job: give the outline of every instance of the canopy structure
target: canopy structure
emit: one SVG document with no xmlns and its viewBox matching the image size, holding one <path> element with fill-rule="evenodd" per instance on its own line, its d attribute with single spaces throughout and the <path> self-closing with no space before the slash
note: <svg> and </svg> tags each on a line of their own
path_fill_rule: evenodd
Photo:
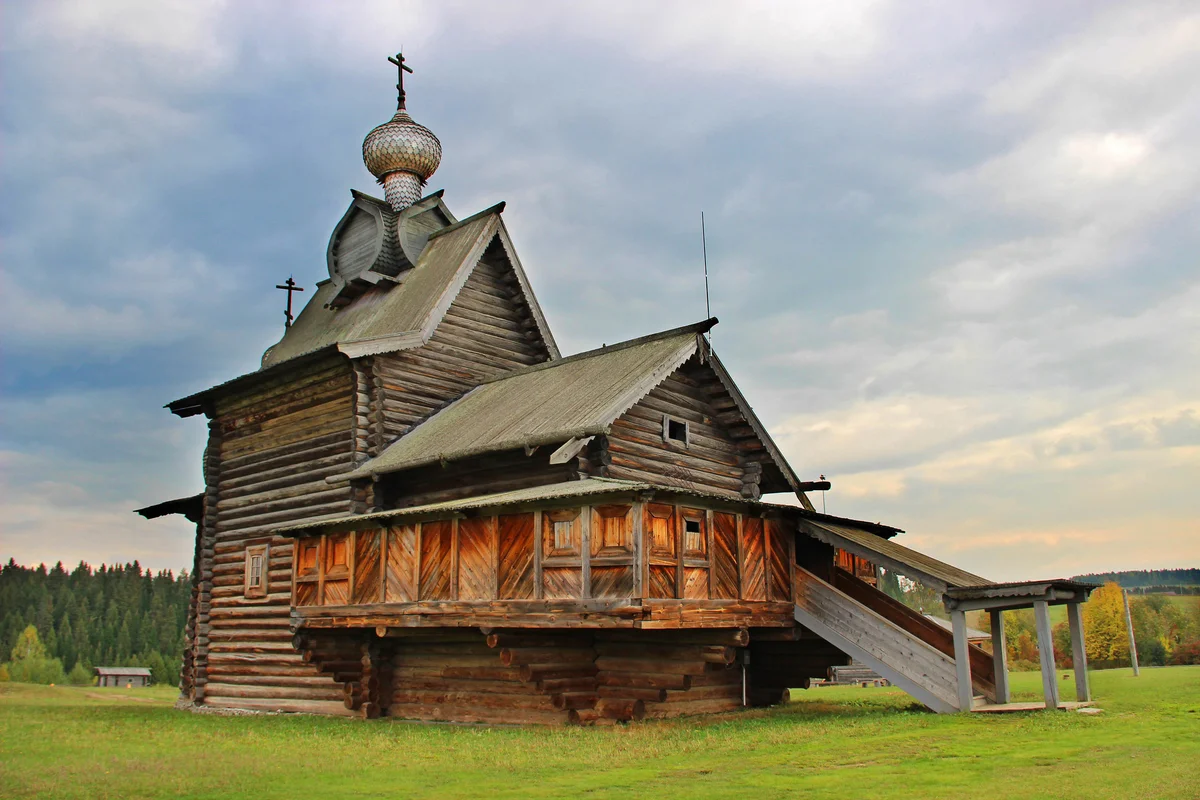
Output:
<svg viewBox="0 0 1200 800">
<path fill-rule="evenodd" d="M 1031 607 L 1035 612 L 1045 705 L 1047 709 L 1060 707 L 1051 628 L 1048 609 L 1049 605 L 1066 605 L 1071 635 L 1077 702 L 1090 702 L 1082 619 L 1079 605 L 1087 600 L 1094 585 L 1060 579 L 1020 582 L 996 583 L 884 538 L 874 532 L 848 524 L 808 518 L 799 521 L 801 529 L 818 540 L 855 554 L 889 570 L 918 581 L 941 593 L 945 609 L 950 612 L 954 641 L 959 709 L 968 710 L 975 706 L 968 646 L 972 637 L 965 618 L 966 611 L 981 610 L 989 613 L 995 676 L 995 709 L 1011 703 L 1002 612 Z"/>
</svg>

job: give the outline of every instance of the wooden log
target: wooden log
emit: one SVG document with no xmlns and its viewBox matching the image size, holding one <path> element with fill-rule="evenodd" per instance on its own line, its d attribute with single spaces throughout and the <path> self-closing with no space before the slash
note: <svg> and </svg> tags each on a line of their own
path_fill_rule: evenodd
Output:
<svg viewBox="0 0 1200 800">
<path fill-rule="evenodd" d="M 656 704 L 645 710 L 645 716 L 653 719 L 687 715 L 716 713 L 736 711 L 741 708 L 741 703 L 740 699 L 724 699 L 670 702 Z"/>
<path fill-rule="evenodd" d="M 568 712 L 567 718 L 568 724 L 579 726 L 587 726 L 595 724 L 599 718 L 599 714 L 593 709 L 573 709 Z"/>
<path fill-rule="evenodd" d="M 622 721 L 641 720 L 645 714 L 645 703 L 640 700 L 627 700 L 612 698 L 599 698 L 594 705 L 597 716 Z"/>
<path fill-rule="evenodd" d="M 790 701 L 790 690 L 786 688 L 760 687 L 751 687 L 747 693 L 747 701 L 749 705 L 759 707 L 786 704 Z"/>
<path fill-rule="evenodd" d="M 525 682 L 553 679 L 590 677 L 596 675 L 597 669 L 594 663 L 568 663 L 564 664 L 530 664 L 520 667 L 521 680 Z"/>
<path fill-rule="evenodd" d="M 654 645 L 677 644 L 686 644 L 706 646 L 713 645 L 721 645 L 735 647 L 744 647 L 750 643 L 750 630 L 745 627 L 732 627 L 730 628 L 716 628 L 702 631 L 692 630 L 615 631 L 598 635 L 597 642 L 598 648 L 602 643 L 622 641 Z"/>
<path fill-rule="evenodd" d="M 590 648 L 592 644 L 592 637 L 588 634 L 561 633 L 556 631 L 541 634 L 534 632 L 515 633 L 509 632 L 491 632 L 486 637 L 486 643 L 489 648 L 506 648 L 513 649 L 559 647 L 574 649 Z"/>
<path fill-rule="evenodd" d="M 642 701 L 646 703 L 657 702 L 663 702 L 667 697 L 668 691 L 664 689 L 638 688 L 623 686 L 601 686 L 596 689 L 596 697 L 611 698 L 623 698 Z"/>
<path fill-rule="evenodd" d="M 560 693 L 553 695 L 552 701 L 555 708 L 566 710 L 570 709 L 591 708 L 597 699 L 597 692 L 570 692 Z"/>
<path fill-rule="evenodd" d="M 551 663 L 557 664 L 576 663 L 591 663 L 595 657 L 595 653 L 590 649 L 572 649 L 557 647 L 531 648 L 504 648 L 500 650 L 500 662 L 506 666 L 517 665 Z"/>
<path fill-rule="evenodd" d="M 671 672 L 686 675 L 699 675 L 704 674 L 706 663 L 702 661 L 666 661 L 654 659 L 603 657 L 598 657 L 594 663 L 599 671 L 641 673 L 654 673 L 663 671 L 668 664 Z"/>
<path fill-rule="evenodd" d="M 537 682 L 537 690 L 550 694 L 564 692 L 593 690 L 596 685 L 595 675 L 578 678 L 543 679 Z"/>
<path fill-rule="evenodd" d="M 692 676 L 684 675 L 643 672 L 601 671 L 595 675 L 597 685 L 674 690 L 687 690 L 692 684 Z"/>
</svg>

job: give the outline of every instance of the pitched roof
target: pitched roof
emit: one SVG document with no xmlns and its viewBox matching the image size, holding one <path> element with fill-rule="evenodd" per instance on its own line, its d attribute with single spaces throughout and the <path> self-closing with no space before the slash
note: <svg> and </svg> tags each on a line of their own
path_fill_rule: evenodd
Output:
<svg viewBox="0 0 1200 800">
<path fill-rule="evenodd" d="M 94 667 L 94 673 L 98 675 L 119 676 L 151 676 L 151 671 L 149 668 L 131 667 L 102 667 Z"/>
<path fill-rule="evenodd" d="M 280 342 L 269 349 L 263 359 L 263 366 L 268 367 L 335 343 L 342 349 L 376 348 L 372 352 L 403 348 L 417 342 L 440 305 L 443 312 L 461 285 L 454 280 L 473 267 L 496 232 L 499 222 L 499 209 L 494 207 L 441 231 L 439 237 L 431 237 L 415 268 L 408 273 L 400 284 L 376 286 L 344 308 L 332 309 L 325 307 L 339 288 L 332 282 L 323 282 Z"/>
<path fill-rule="evenodd" d="M 564 442 L 569 439 L 607 433 L 610 424 L 693 355 L 700 346 L 699 336 L 717 323 L 715 319 L 509 372 L 484 383 L 408 432 L 378 456 L 348 474 L 353 479 L 492 452 Z"/>
<path fill-rule="evenodd" d="M 805 532 L 823 542 L 855 554 L 887 569 L 895 571 L 943 593 L 955 587 L 974 587 L 990 585 L 991 581 L 884 538 L 863 525 L 817 518 L 810 514 L 801 519 L 801 527 Z"/>
<path fill-rule="evenodd" d="M 559 352 L 500 216 L 505 204 L 501 203 L 432 233 L 414 268 L 401 275 L 399 284 L 391 282 L 371 288 L 346 306 L 334 310 L 325 307 L 339 290 L 333 281 L 323 281 L 280 342 L 266 350 L 261 369 L 167 404 L 168 409 L 182 417 L 202 413 L 205 400 L 218 391 L 226 392 L 246 385 L 287 365 L 296 366 L 301 360 L 339 352 L 353 358 L 407 349 L 425 345 L 485 251 L 497 237 L 515 273 L 533 319 L 552 359 L 559 358 Z"/>
<path fill-rule="evenodd" d="M 360 530 L 373 524 L 481 509 L 497 508 L 527 503 L 650 491 L 717 499 L 728 501 L 729 497 L 713 493 L 677 487 L 662 487 L 643 482 L 606 478 L 589 477 L 583 479 L 397 509 L 294 524 L 277 529 L 275 533 L 286 536 L 294 536 L 321 531 Z M 743 499 L 741 502 L 791 513 L 804 513 L 800 507 Z"/>
</svg>

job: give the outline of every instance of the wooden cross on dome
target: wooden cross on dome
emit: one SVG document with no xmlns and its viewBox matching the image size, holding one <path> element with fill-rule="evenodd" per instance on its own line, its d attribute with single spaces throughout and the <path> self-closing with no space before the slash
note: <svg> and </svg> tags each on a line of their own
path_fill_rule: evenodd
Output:
<svg viewBox="0 0 1200 800">
<path fill-rule="evenodd" d="M 285 329 L 289 329 L 294 319 L 292 311 L 292 302 L 293 292 L 304 292 L 303 287 L 297 286 L 292 276 L 289 276 L 284 285 L 276 285 L 275 288 L 287 291 L 287 305 L 285 313 Z"/>
<path fill-rule="evenodd" d="M 405 58 L 400 51 L 393 57 L 389 57 L 388 60 L 398 67 L 398 82 L 396 86 L 398 93 L 398 109 L 405 109 L 404 72 L 413 73 L 413 69 L 405 64 Z"/>
</svg>

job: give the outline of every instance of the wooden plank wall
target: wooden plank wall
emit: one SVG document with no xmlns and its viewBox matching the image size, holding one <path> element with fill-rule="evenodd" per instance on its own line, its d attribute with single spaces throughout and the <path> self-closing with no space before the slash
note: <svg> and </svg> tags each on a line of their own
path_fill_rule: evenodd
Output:
<svg viewBox="0 0 1200 800">
<path fill-rule="evenodd" d="M 340 687 L 305 663 L 291 644 L 290 617 L 293 541 L 270 535 L 273 529 L 291 522 L 342 516 L 350 511 L 348 485 L 327 485 L 324 477 L 344 470 L 352 463 L 354 382 L 351 367 L 342 357 L 332 357 L 256 387 L 252 393 L 219 400 L 211 423 L 205 523 L 206 539 L 197 626 L 203 659 L 197 659 L 197 697 L 212 706 L 308 710 L 343 714 Z M 245 552 L 249 544 L 269 543 L 266 597 L 250 599 L 244 597 Z"/>
<path fill-rule="evenodd" d="M 709 368 L 689 363 L 675 372 L 614 422 L 607 444 L 611 459 L 607 473 L 609 477 L 643 481 L 740 497 L 746 481 L 746 463 L 738 443 L 718 418 L 720 414 L 713 401 L 715 376 Z M 663 438 L 663 414 L 688 422 L 689 440 L 687 446 Z"/>
<path fill-rule="evenodd" d="M 520 367 L 543 362 L 550 357 L 520 291 L 515 273 L 506 261 L 497 239 L 471 274 L 428 343 L 423 348 L 370 358 L 374 390 L 371 407 L 374 455 L 412 427 L 487 378 Z"/>
<path fill-rule="evenodd" d="M 302 538 L 296 543 L 295 606 L 312 606 L 431 601 L 485 602 L 507 600 L 648 598 L 653 599 L 791 601 L 795 542 L 784 522 L 697 507 L 652 503 L 615 503 L 403 524 L 385 528 Z"/>
</svg>

